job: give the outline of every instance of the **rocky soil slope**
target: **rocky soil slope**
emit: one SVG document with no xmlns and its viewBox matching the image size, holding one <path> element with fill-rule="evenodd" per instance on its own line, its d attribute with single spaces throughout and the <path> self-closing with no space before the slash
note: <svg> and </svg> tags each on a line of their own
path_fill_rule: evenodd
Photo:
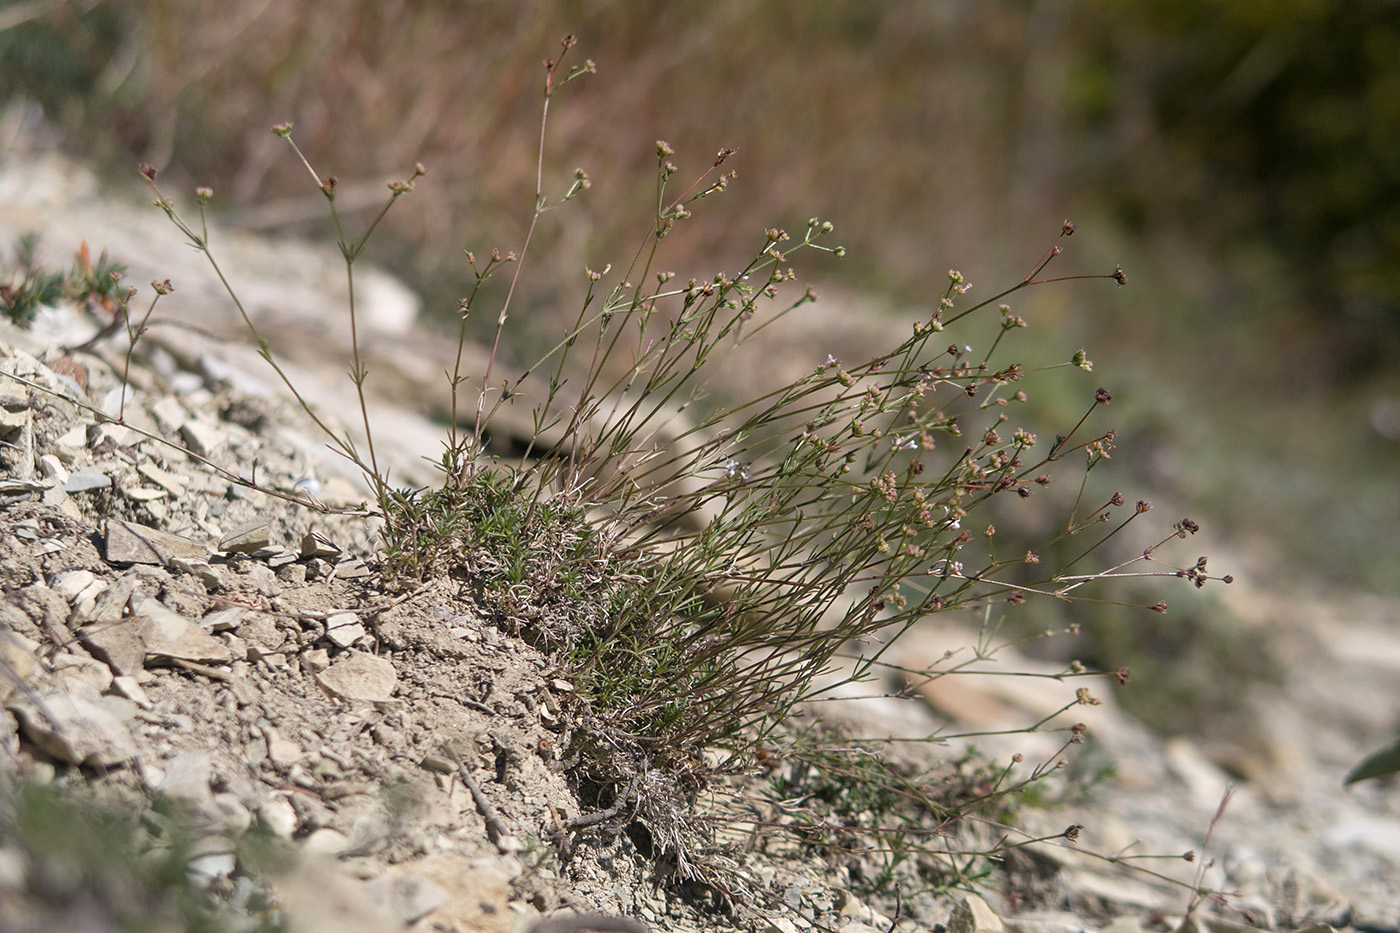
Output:
<svg viewBox="0 0 1400 933">
<path fill-rule="evenodd" d="M 1077 846 L 1065 839 L 1025 850 L 985 882 L 986 901 L 884 892 L 858 894 L 851 869 L 757 836 L 726 854 L 744 895 L 736 913 L 717 912 L 713 890 L 680 884 L 620 788 L 589 787 L 571 772 L 571 740 L 584 708 L 564 673 L 443 584 L 404 594 L 382 590 L 373 561 L 373 521 L 306 510 L 233 481 L 208 462 L 270 490 L 308 491 L 330 506 L 354 506 L 365 494 L 242 342 L 208 273 L 152 209 L 103 195 L 88 174 L 52 154 L 12 151 L 0 164 L 0 243 L 35 229 L 60 266 L 83 239 L 131 267 L 132 281 L 173 278 L 177 291 L 142 344 L 123 391 L 123 344 L 117 339 L 71 354 L 99 325 L 77 309 L 55 309 L 30 332 L 0 327 L 0 380 L 0 691 L 0 769 L 8 778 L 85 789 L 158 825 L 177 804 L 193 828 L 187 868 L 240 918 L 286 917 L 308 930 L 564 930 L 557 918 L 583 913 L 632 918 L 654 929 L 925 929 L 1058 931 L 1179 925 L 1200 860 L 1139 861 L 1159 878 L 1101 856 L 1197 853 L 1228 784 L 1236 791 L 1210 842 L 1203 884 L 1232 896 L 1192 918 L 1220 931 L 1240 923 L 1285 930 L 1321 923 L 1379 933 L 1400 922 L 1400 796 L 1382 783 L 1341 789 L 1342 774 L 1362 755 L 1393 737 L 1400 666 L 1395 606 L 1265 578 L 1238 582 L 1229 594 L 1232 619 L 1288 664 L 1283 684 L 1258 688 L 1233 746 L 1152 736 L 1112 704 L 1074 713 L 1091 727 L 1083 767 L 1112 764 L 1115 774 L 1048 810 L 1022 810 L 1020 830 L 1048 836 L 1082 823 Z M 300 386 L 326 414 L 353 423 L 357 414 L 346 378 L 332 253 L 230 235 L 231 264 Z M 396 478 L 428 483 L 439 434 L 421 413 L 422 392 L 442 369 L 437 342 L 414 331 L 409 293 L 383 275 L 372 291 L 373 417 Z M 854 699 L 823 711 L 855 732 L 921 736 L 950 725 L 959 732 L 1017 729 L 1061 707 L 1074 688 L 1059 681 L 987 676 L 963 678 L 905 699 Z M 13 831 L 0 838 L 0 928 L 62 929 L 103 909 L 17 842 Z M 976 634 L 941 624 L 900 644 L 898 663 L 921 669 L 972 643 Z M 269 890 L 250 885 L 240 865 L 259 835 L 283 841 L 300 855 Z M 1054 758 L 1062 738 L 1045 732 L 978 739 L 993 760 Z M 960 750 L 917 744 L 907 754 L 946 761 Z M 1036 661 L 1002 654 L 1002 670 L 1035 670 Z M 131 429 L 101 422 L 85 406 L 123 415 Z"/>
</svg>

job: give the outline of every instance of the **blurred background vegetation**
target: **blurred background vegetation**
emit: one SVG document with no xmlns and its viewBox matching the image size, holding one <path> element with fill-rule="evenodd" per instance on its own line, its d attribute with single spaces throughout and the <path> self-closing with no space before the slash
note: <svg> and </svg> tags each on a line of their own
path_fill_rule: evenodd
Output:
<svg viewBox="0 0 1400 933">
<path fill-rule="evenodd" d="M 669 265 L 684 277 L 735 268 L 759 245 L 763 228 L 829 218 L 849 252 L 844 262 L 799 264 L 828 300 L 829 348 L 839 356 L 925 312 L 958 267 L 985 297 L 1022 277 L 1070 217 L 1080 229 L 1056 267 L 1062 275 L 1127 269 L 1130 286 L 1090 283 L 1024 292 L 1014 309 L 1032 325 L 1017 350 L 1034 361 L 1061 361 L 1082 345 L 1099 365 L 1091 380 L 1032 401 L 1072 424 L 1099 383 L 1113 390 L 1123 493 L 1186 508 L 1206 525 L 1220 568 L 1264 585 L 1301 576 L 1327 587 L 1399 592 L 1400 472 L 1400 156 L 1400 5 L 1390 0 L 834 0 L 742 0 L 454 2 L 443 0 L 30 0 L 0 8 L 0 101 L 13 116 L 36 101 L 62 143 L 128 183 L 139 161 L 158 165 L 166 191 L 212 184 L 227 223 L 271 232 L 326 236 L 324 201 L 267 127 L 287 119 L 317 170 L 340 177 L 341 204 L 379 205 L 385 180 L 428 166 L 417 197 L 390 216 L 392 238 L 377 255 L 424 295 L 430 316 L 449 320 L 469 276 L 460 251 L 519 248 L 532 202 L 543 60 L 572 32 L 599 74 L 571 85 L 553 109 L 547 174 L 560 194 L 577 166 L 594 179 L 584 202 L 548 216 L 519 318 L 538 331 L 575 314 L 585 267 L 624 266 L 645 236 L 654 199 L 655 140 L 667 139 L 685 178 L 702 173 L 722 145 L 738 148 L 732 190 L 668 241 Z M 1186 607 L 1171 642 L 1210 626 L 1208 602 Z M 1251 652 L 1237 643 L 1214 651 L 1228 666 Z"/>
</svg>

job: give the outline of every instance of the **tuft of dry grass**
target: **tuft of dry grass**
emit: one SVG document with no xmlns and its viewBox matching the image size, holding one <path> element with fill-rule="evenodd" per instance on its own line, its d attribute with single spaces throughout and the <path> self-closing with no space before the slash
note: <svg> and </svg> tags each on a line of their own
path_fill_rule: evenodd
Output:
<svg viewBox="0 0 1400 933">
<path fill-rule="evenodd" d="M 1066 221 L 1025 274 L 983 300 L 956 269 L 928 284 L 934 297 L 900 337 L 863 359 L 813 358 L 796 377 L 760 394 L 716 400 L 708 378 L 724 356 L 742 357 L 755 335 L 797 326 L 817 295 L 799 282 L 798 261 L 844 257 L 831 223 L 813 217 L 797 228 L 764 228 L 735 270 L 693 277 L 671 272 L 668 248 L 696 214 L 731 189 L 735 150 L 723 147 L 698 171 L 685 172 L 672 145 L 656 142 L 652 214 L 625 263 L 582 272 L 577 310 L 532 365 L 513 371 L 499 348 L 516 319 L 556 210 L 592 188 L 586 172 L 557 172 L 549 155 L 555 95 L 596 68 L 578 60 L 572 35 L 545 64 L 533 159 L 534 202 L 516 249 L 465 256 L 475 284 L 459 302 L 459 348 L 483 310 L 494 341 L 482 373 L 450 372 L 445 387 L 451 413 L 436 489 L 400 489 L 380 466 L 367 406 L 354 299 L 355 264 L 392 209 L 428 171 L 421 163 L 389 188 L 360 234 L 351 233 L 343 209 L 344 185 L 319 169 L 290 122 L 272 128 L 311 181 L 335 229 L 350 286 L 351 379 L 361 394 L 359 431 L 332 431 L 297 391 L 221 271 L 205 218 L 214 190 L 196 188 L 197 221 L 187 220 L 148 164 L 141 169 L 161 209 L 219 274 L 259 351 L 339 452 L 363 471 L 384 524 L 381 571 L 399 586 L 442 575 L 459 581 L 496 622 L 553 652 L 590 704 L 580 768 L 597 780 L 642 784 L 636 801 L 688 877 L 701 877 L 687 789 L 751 765 L 761 747 L 784 745 L 831 784 L 870 783 L 878 813 L 940 811 L 948 821 L 993 808 L 1060 768 L 1057 764 L 963 782 L 962 801 L 907 807 L 909 777 L 852 747 L 822 758 L 790 731 L 794 709 L 879 671 L 885 650 L 905 631 L 950 612 L 1010 613 L 1031 600 L 1087 600 L 1162 614 L 1167 604 L 1119 602 L 1122 582 L 1167 577 L 1200 587 L 1216 579 L 1203 559 L 1174 565 L 1164 546 L 1200 530 L 1190 518 L 1170 523 L 1122 556 L 1114 547 L 1146 524 L 1151 505 L 1098 489 L 1118 434 L 1100 423 L 1113 394 L 1085 387 L 1078 420 L 1048 427 L 1028 423 L 1027 392 L 1051 369 L 1092 371 L 1086 350 L 1066 347 L 1060 363 L 1037 371 L 1006 357 L 1029 322 L 1008 304 L 1027 291 L 1091 280 L 1125 286 L 1124 270 L 1056 274 L 1074 225 Z M 1078 487 L 1065 516 L 1034 541 L 997 531 L 1001 515 L 1021 524 L 1049 485 Z M 486 443 L 493 421 L 515 406 L 529 408 L 533 431 L 521 451 L 493 451 Z M 919 835 L 904 827 L 868 827 L 899 853 Z M 117 308 L 133 345 L 144 323 L 130 319 L 129 292 Z M 1027 843 L 1002 841 L 968 854 L 987 859 Z M 1072 667 L 1055 677 L 1127 677 Z M 1081 686 L 1064 709 L 1098 702 Z M 1074 726 L 1064 747 L 1083 739 Z"/>
</svg>

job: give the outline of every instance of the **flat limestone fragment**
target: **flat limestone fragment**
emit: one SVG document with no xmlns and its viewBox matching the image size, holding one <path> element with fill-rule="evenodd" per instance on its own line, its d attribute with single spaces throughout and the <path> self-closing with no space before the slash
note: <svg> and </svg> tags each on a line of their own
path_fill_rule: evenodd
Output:
<svg viewBox="0 0 1400 933">
<path fill-rule="evenodd" d="M 363 652 L 355 651 L 316 675 L 317 682 L 326 692 L 340 699 L 351 700 L 381 701 L 390 699 L 396 685 L 397 675 L 392 663 L 382 658 Z"/>
<path fill-rule="evenodd" d="M 1002 933 L 1004 928 L 1001 920 L 982 898 L 976 895 L 968 895 L 958 902 L 952 912 L 947 925 L 948 933 Z"/>
<path fill-rule="evenodd" d="M 111 488 L 111 478 L 100 472 L 89 470 L 79 470 L 70 474 L 63 487 L 67 493 L 74 494 L 97 489 Z"/>
<path fill-rule="evenodd" d="M 303 538 L 301 544 L 301 556 L 306 558 L 315 557 L 320 557 L 333 560 L 339 556 L 342 549 L 331 541 L 315 533 L 308 533 Z"/>
<path fill-rule="evenodd" d="M 111 670 L 118 675 L 135 676 L 143 669 L 146 650 L 140 627 L 134 619 L 125 618 L 114 621 L 100 621 L 84 627 L 80 633 L 83 644 L 97 657 L 106 662 Z"/>
<path fill-rule="evenodd" d="M 255 521 L 230 531 L 219 540 L 218 551 L 225 553 L 253 553 L 270 545 L 270 527 L 267 521 Z"/>
<path fill-rule="evenodd" d="M 4 670 L 0 677 L 0 701 L 6 700 L 11 695 L 19 691 L 20 685 L 29 682 L 37 668 L 37 661 L 33 649 L 16 634 L 0 627 L 0 663 L 0 670 Z"/>
<path fill-rule="evenodd" d="M 450 898 L 449 893 L 440 886 L 429 880 L 418 876 L 405 874 L 391 877 L 386 875 L 366 882 L 362 891 L 382 909 L 398 918 L 404 926 L 409 926 L 446 904 Z"/>
<path fill-rule="evenodd" d="M 84 628 L 81 635 L 84 644 L 116 674 L 131 676 L 138 675 L 147 662 L 174 659 L 199 663 L 226 663 L 232 660 L 232 652 L 225 643 L 196 624 L 148 599 L 141 605 L 141 613 L 112 622 L 96 622 Z"/>
<path fill-rule="evenodd" d="M 417 912 L 408 905 L 415 904 L 420 908 L 433 904 L 435 908 L 426 915 L 430 926 L 446 929 L 472 930 L 478 933 L 511 933 L 515 914 L 508 906 L 510 878 L 500 865 L 486 859 L 469 859 L 461 856 L 433 855 L 419 860 L 392 865 L 382 877 L 393 885 L 388 906 L 401 919 Z M 424 884 L 420 887 L 406 891 L 397 886 L 407 879 L 416 879 Z M 446 895 L 441 903 L 434 903 L 440 896 L 439 891 Z M 402 896 L 410 892 L 415 896 L 411 900 Z M 370 890 L 371 898 L 383 894 Z"/>
<path fill-rule="evenodd" d="M 367 634 L 357 615 L 351 612 L 337 612 L 327 617 L 325 621 L 327 637 L 335 644 L 342 648 L 348 648 Z"/>
<path fill-rule="evenodd" d="M 179 429 L 180 435 L 189 445 L 191 450 L 198 455 L 204 457 L 210 456 L 226 439 L 225 433 L 217 426 L 203 421 L 192 421 L 185 422 Z"/>
<path fill-rule="evenodd" d="M 208 559 L 209 550 L 198 541 L 131 522 L 111 520 L 107 524 L 106 551 L 107 561 L 114 563 L 164 564 L 177 557 L 195 560 Z"/>
<path fill-rule="evenodd" d="M 196 624 L 175 613 L 149 601 L 141 607 L 147 616 L 140 624 L 139 630 L 147 658 L 163 658 L 208 663 L 218 663 L 232 661 L 232 653 L 226 644 Z"/>
<path fill-rule="evenodd" d="M 27 698 L 13 705 L 25 733 L 32 742 L 52 757 L 72 764 L 111 767 L 134 758 L 137 753 L 136 744 L 125 724 L 114 714 L 95 704 L 61 691 L 45 691 L 34 698 L 42 706 Z"/>
</svg>

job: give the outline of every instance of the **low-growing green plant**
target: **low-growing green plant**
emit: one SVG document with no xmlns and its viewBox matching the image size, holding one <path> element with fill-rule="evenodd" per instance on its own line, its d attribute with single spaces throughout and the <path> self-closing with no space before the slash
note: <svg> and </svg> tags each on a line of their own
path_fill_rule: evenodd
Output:
<svg viewBox="0 0 1400 933">
<path fill-rule="evenodd" d="M 7 930 L 105 929 L 145 933 L 149 931 L 182 930 L 206 933 L 272 931 L 284 929 L 283 920 L 265 899 L 261 910 L 256 908 L 258 896 L 235 911 L 191 872 L 195 836 L 182 816 L 143 808 L 138 819 L 127 806 L 108 805 L 71 790 L 29 782 L 11 783 L 0 784 L 0 844 L 11 867 L 0 895 L 0 926 Z M 242 846 L 242 866 L 259 865 L 272 871 L 286 856 L 274 854 L 264 841 L 250 836 Z"/>
<path fill-rule="evenodd" d="M 99 304 L 109 315 L 114 312 L 118 303 L 123 299 L 126 287 L 119 285 L 126 268 L 110 261 L 104 251 L 95 267 L 91 264 L 86 243 L 82 245 L 73 268 L 67 272 L 42 268 L 37 256 L 38 237 L 30 233 L 19 238 L 14 249 L 14 259 L 6 279 L 0 282 L 0 308 L 11 322 L 20 327 L 28 327 L 33 321 L 40 307 L 54 305 L 63 300 Z"/>
</svg>

